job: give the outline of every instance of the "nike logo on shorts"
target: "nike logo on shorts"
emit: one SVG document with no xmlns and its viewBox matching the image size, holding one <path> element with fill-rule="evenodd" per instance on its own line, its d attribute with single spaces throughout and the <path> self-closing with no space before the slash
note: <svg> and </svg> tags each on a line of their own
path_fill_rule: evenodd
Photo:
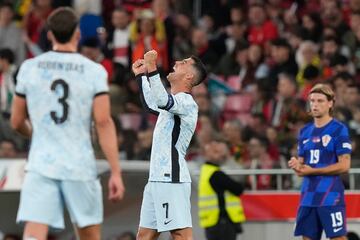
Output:
<svg viewBox="0 0 360 240">
<path fill-rule="evenodd" d="M 333 229 L 334 233 L 338 232 L 338 231 L 342 230 L 343 227 L 339 227 L 341 228 L 335 228 Z"/>
<path fill-rule="evenodd" d="M 168 221 L 164 221 L 164 225 L 165 225 L 169 224 L 172 220 L 172 219 Z"/>
</svg>

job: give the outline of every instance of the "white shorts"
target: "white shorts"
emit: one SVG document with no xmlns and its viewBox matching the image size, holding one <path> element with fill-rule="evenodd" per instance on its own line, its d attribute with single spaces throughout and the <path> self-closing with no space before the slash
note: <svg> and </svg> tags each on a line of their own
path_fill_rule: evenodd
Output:
<svg viewBox="0 0 360 240">
<path fill-rule="evenodd" d="M 48 225 L 53 228 L 60 229 L 64 229 L 64 205 L 66 206 L 72 221 L 80 228 L 88 226 L 102 223 L 103 219 L 102 189 L 99 180 L 81 181 L 66 181 L 53 179 L 45 177 L 37 173 L 27 171 L 21 192 L 20 204 L 17 217 L 17 223 L 24 222 L 35 222 Z"/>
<path fill-rule="evenodd" d="M 191 194 L 191 183 L 178 183 L 156 182 L 148 182 L 145 187 L 143 197 L 140 218 L 140 227 L 154 229 L 161 232 L 192 227 L 191 210 L 190 196 Z"/>
</svg>

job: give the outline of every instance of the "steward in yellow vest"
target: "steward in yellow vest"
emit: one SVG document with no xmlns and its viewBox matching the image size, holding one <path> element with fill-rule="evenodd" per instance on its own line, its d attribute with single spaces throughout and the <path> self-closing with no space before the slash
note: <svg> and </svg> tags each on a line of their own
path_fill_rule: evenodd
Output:
<svg viewBox="0 0 360 240">
<path fill-rule="evenodd" d="M 200 175 L 198 190 L 198 202 L 200 226 L 204 228 L 208 240 L 235 240 L 237 234 L 242 232 L 241 223 L 245 221 L 245 216 L 239 195 L 243 193 L 244 188 L 242 184 L 234 181 L 222 171 L 219 166 L 220 163 L 227 159 L 228 149 L 225 143 L 213 141 L 205 146 L 205 157 L 209 161 L 202 165 Z"/>
</svg>

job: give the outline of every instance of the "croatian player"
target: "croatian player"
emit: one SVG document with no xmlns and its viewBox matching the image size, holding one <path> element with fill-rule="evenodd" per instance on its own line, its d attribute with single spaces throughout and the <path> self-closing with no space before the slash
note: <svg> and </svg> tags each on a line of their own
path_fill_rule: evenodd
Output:
<svg viewBox="0 0 360 240">
<path fill-rule="evenodd" d="M 110 103 L 108 94 L 107 77 L 105 69 L 100 65 L 89 60 L 76 52 L 80 34 L 78 26 L 78 18 L 70 8 L 59 8 L 52 13 L 48 19 L 47 24 L 49 29 L 48 36 L 52 43 L 52 50 L 37 57 L 26 61 L 22 64 L 17 78 L 16 95 L 14 99 L 11 123 L 14 129 L 26 136 L 31 136 L 32 141 L 26 168 L 26 174 L 21 193 L 20 205 L 18 211 L 17 222 L 25 222 L 23 239 L 46 240 L 49 226 L 60 229 L 64 228 L 63 209 L 66 206 L 72 220 L 76 226 L 81 239 L 100 239 L 100 224 L 103 219 L 103 209 L 101 185 L 97 177 L 96 163 L 90 136 L 91 123 L 93 116 L 98 134 L 101 147 L 110 165 L 111 173 L 109 184 L 109 200 L 119 200 L 123 197 L 124 189 L 120 170 L 116 139 L 115 127 L 110 115 Z"/>
<path fill-rule="evenodd" d="M 299 176 L 304 176 L 301 191 L 301 200 L 297 215 L 295 232 L 295 236 L 303 236 L 303 240 L 320 240 L 323 231 L 325 231 L 326 237 L 335 240 L 346 240 L 346 220 L 344 194 L 344 187 L 341 179 L 340 174 L 345 173 L 349 170 L 351 157 L 350 156 L 352 149 L 347 127 L 340 122 L 332 118 L 331 114 L 334 106 L 334 94 L 332 90 L 329 86 L 322 84 L 317 84 L 311 90 L 309 96 L 310 109 L 314 122 L 306 125 L 300 132 L 298 140 L 298 158 L 292 157 L 288 164 Z"/>
<path fill-rule="evenodd" d="M 138 240 L 148 240 L 157 239 L 161 232 L 169 231 L 174 239 L 192 239 L 192 229 L 190 197 L 191 191 L 191 180 L 185 159 L 185 155 L 196 126 L 198 114 L 198 107 L 190 93 L 193 87 L 201 83 L 206 78 L 206 71 L 202 62 L 196 57 L 191 57 L 175 63 L 174 70 L 167 78 L 171 86 L 171 94 L 166 91 L 161 81 L 157 68 L 157 52 L 153 50 L 146 53 L 143 59 L 138 60 L 133 64 L 132 68 L 141 89 L 143 103 L 148 110 L 158 116 L 153 136 L 153 141 L 151 154 L 149 180 L 144 190 L 138 234 Z"/>
</svg>

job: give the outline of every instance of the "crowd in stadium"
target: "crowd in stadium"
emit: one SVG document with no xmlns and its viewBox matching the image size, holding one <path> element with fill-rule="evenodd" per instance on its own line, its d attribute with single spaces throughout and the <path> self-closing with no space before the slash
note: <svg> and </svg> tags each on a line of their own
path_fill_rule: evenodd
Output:
<svg viewBox="0 0 360 240">
<path fill-rule="evenodd" d="M 288 168 L 286 163 L 291 156 L 296 155 L 297 132 L 310 118 L 306 101 L 310 89 L 317 83 L 331 84 L 336 94 L 335 116 L 349 127 L 353 143 L 353 167 L 360 166 L 360 107 L 360 74 L 360 0 L 343 1 L 339 0 L 262 0 L 235 1 L 228 0 L 198 1 L 203 3 L 198 10 L 191 0 L 120 0 L 108 1 L 94 0 L 90 1 L 82 0 L 65 1 L 55 0 L 13 0 L 0 2 L 0 158 L 10 158 L 25 157 L 30 142 L 18 136 L 9 128 L 9 119 L 16 81 L 16 74 L 20 65 L 24 60 L 38 55 L 50 49 L 45 22 L 48 15 L 58 6 L 72 6 L 80 17 L 81 38 L 79 52 L 104 66 L 108 73 L 113 115 L 118 131 L 118 141 L 121 159 L 136 160 L 149 160 L 150 156 L 153 127 L 156 119 L 145 111 L 141 105 L 138 86 L 130 69 L 131 63 L 143 56 L 144 52 L 154 48 L 159 54 L 158 63 L 164 83 L 174 61 L 196 54 L 205 64 L 209 73 L 206 83 L 194 89 L 192 93 L 199 106 L 199 118 L 197 128 L 188 153 L 188 161 L 203 161 L 204 145 L 214 139 L 223 139 L 229 144 L 233 158 L 233 166 L 246 169 Z M 263 175 L 257 183 L 257 189 L 270 189 L 274 187 L 270 177 Z"/>
</svg>

